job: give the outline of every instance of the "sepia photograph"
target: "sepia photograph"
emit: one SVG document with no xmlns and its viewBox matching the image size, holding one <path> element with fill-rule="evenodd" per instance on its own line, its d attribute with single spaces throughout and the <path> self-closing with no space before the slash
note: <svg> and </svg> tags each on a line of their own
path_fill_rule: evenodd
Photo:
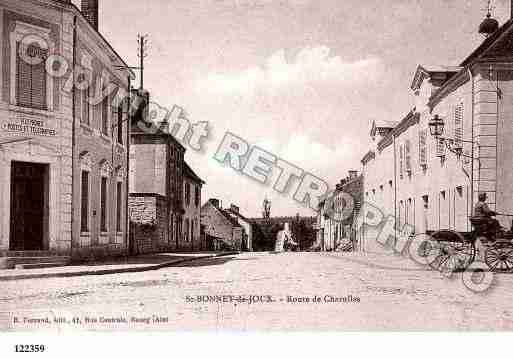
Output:
<svg viewBox="0 0 513 359">
<path fill-rule="evenodd" d="M 103 339 L 115 334 L 233 333 L 274 333 L 309 333 L 322 338 L 323 333 L 429 332 L 433 333 L 506 332 L 513 330 L 513 137 L 513 56 L 513 0 L 147 0 L 0 0 L 0 335 L 29 335 L 9 346 L 9 353 L 48 353 L 49 342 L 36 341 L 34 335 L 101 333 Z"/>
</svg>

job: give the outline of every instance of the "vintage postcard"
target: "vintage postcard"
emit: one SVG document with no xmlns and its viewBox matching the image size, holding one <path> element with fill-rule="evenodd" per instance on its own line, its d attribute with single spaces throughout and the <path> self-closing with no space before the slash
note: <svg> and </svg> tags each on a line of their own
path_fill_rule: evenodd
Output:
<svg viewBox="0 0 513 359">
<path fill-rule="evenodd" d="M 364 0 L 0 0 L 0 332 L 4 334 L 100 332 L 187 332 L 509 331 L 513 329 L 513 82 L 513 0 Z M 19 342 L 14 352 L 45 352 L 44 342 Z"/>
</svg>

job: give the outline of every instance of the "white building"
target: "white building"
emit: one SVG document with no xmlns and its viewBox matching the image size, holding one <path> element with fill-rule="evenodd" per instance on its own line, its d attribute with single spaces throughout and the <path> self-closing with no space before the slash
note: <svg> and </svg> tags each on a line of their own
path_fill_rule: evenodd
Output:
<svg viewBox="0 0 513 359">
<path fill-rule="evenodd" d="M 458 66 L 418 66 L 411 85 L 416 106 L 398 123 L 373 123 L 371 133 L 373 146 L 362 160 L 364 179 L 364 198 L 366 211 L 372 205 L 379 209 L 384 216 L 394 216 L 399 229 L 406 224 L 411 225 L 416 233 L 446 229 L 467 232 L 472 230 L 469 220 L 479 192 L 487 192 L 490 207 L 501 213 L 513 213 L 513 143 L 512 139 L 513 95 L 513 60 L 510 55 L 513 50 L 513 23 L 511 19 L 494 32 L 471 54 Z M 428 122 L 437 115 L 444 120 L 446 141 L 437 141 L 430 133 Z M 383 251 L 382 247 L 373 241 L 376 234 L 371 227 L 365 226 L 361 232 L 364 249 L 368 251 Z M 510 223 L 507 217 L 499 216 L 502 226 L 510 227 Z"/>
</svg>

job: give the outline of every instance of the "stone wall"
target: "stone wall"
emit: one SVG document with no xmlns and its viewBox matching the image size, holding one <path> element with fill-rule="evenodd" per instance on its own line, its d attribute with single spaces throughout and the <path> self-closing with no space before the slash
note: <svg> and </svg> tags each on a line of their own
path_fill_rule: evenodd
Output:
<svg viewBox="0 0 513 359">
<path fill-rule="evenodd" d="M 134 247 L 137 254 L 150 253 L 154 253 L 166 251 L 170 251 L 175 249 L 175 244 L 170 235 L 168 223 L 168 207 L 166 199 L 161 196 L 153 196 L 135 197 L 131 196 L 129 199 L 131 229 L 131 238 L 135 243 Z"/>
</svg>

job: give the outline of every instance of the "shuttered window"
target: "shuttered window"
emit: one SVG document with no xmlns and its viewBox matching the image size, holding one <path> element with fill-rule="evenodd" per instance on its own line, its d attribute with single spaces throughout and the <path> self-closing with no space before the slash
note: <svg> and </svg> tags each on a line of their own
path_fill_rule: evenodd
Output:
<svg viewBox="0 0 513 359">
<path fill-rule="evenodd" d="M 420 130 L 419 133 L 419 163 L 421 167 L 426 168 L 427 166 L 427 130 Z"/>
<path fill-rule="evenodd" d="M 459 149 L 463 148 L 463 114 L 464 110 L 463 103 L 459 103 L 455 108 L 454 113 L 454 147 L 455 149 Z"/>
<path fill-rule="evenodd" d="M 437 143 L 436 144 L 436 153 L 437 157 L 444 157 L 445 155 L 446 146 L 445 145 L 444 139 L 440 138 L 436 139 Z"/>
<path fill-rule="evenodd" d="M 89 100 L 89 96 L 90 92 L 89 88 L 81 90 L 79 88 L 76 92 L 76 112 L 77 116 L 82 124 L 90 125 L 90 117 Z"/>
<path fill-rule="evenodd" d="M 45 65 L 45 61 L 48 54 L 48 50 L 42 49 L 36 45 L 30 45 L 26 51 L 27 56 L 33 58 L 39 57 L 41 61 L 36 64 L 27 63 L 20 55 L 20 42 L 17 43 L 16 60 L 16 97 L 17 105 L 20 106 L 43 110 L 47 110 L 47 83 Z"/>
<path fill-rule="evenodd" d="M 109 135 L 108 126 L 108 119 L 109 105 L 108 96 L 107 96 L 102 100 L 101 105 L 101 130 L 103 134 L 107 136 Z"/>
<path fill-rule="evenodd" d="M 405 143 L 404 147 L 405 149 L 405 171 L 409 174 L 410 174 L 412 169 L 411 164 L 411 145 L 410 140 L 406 140 Z"/>
</svg>

